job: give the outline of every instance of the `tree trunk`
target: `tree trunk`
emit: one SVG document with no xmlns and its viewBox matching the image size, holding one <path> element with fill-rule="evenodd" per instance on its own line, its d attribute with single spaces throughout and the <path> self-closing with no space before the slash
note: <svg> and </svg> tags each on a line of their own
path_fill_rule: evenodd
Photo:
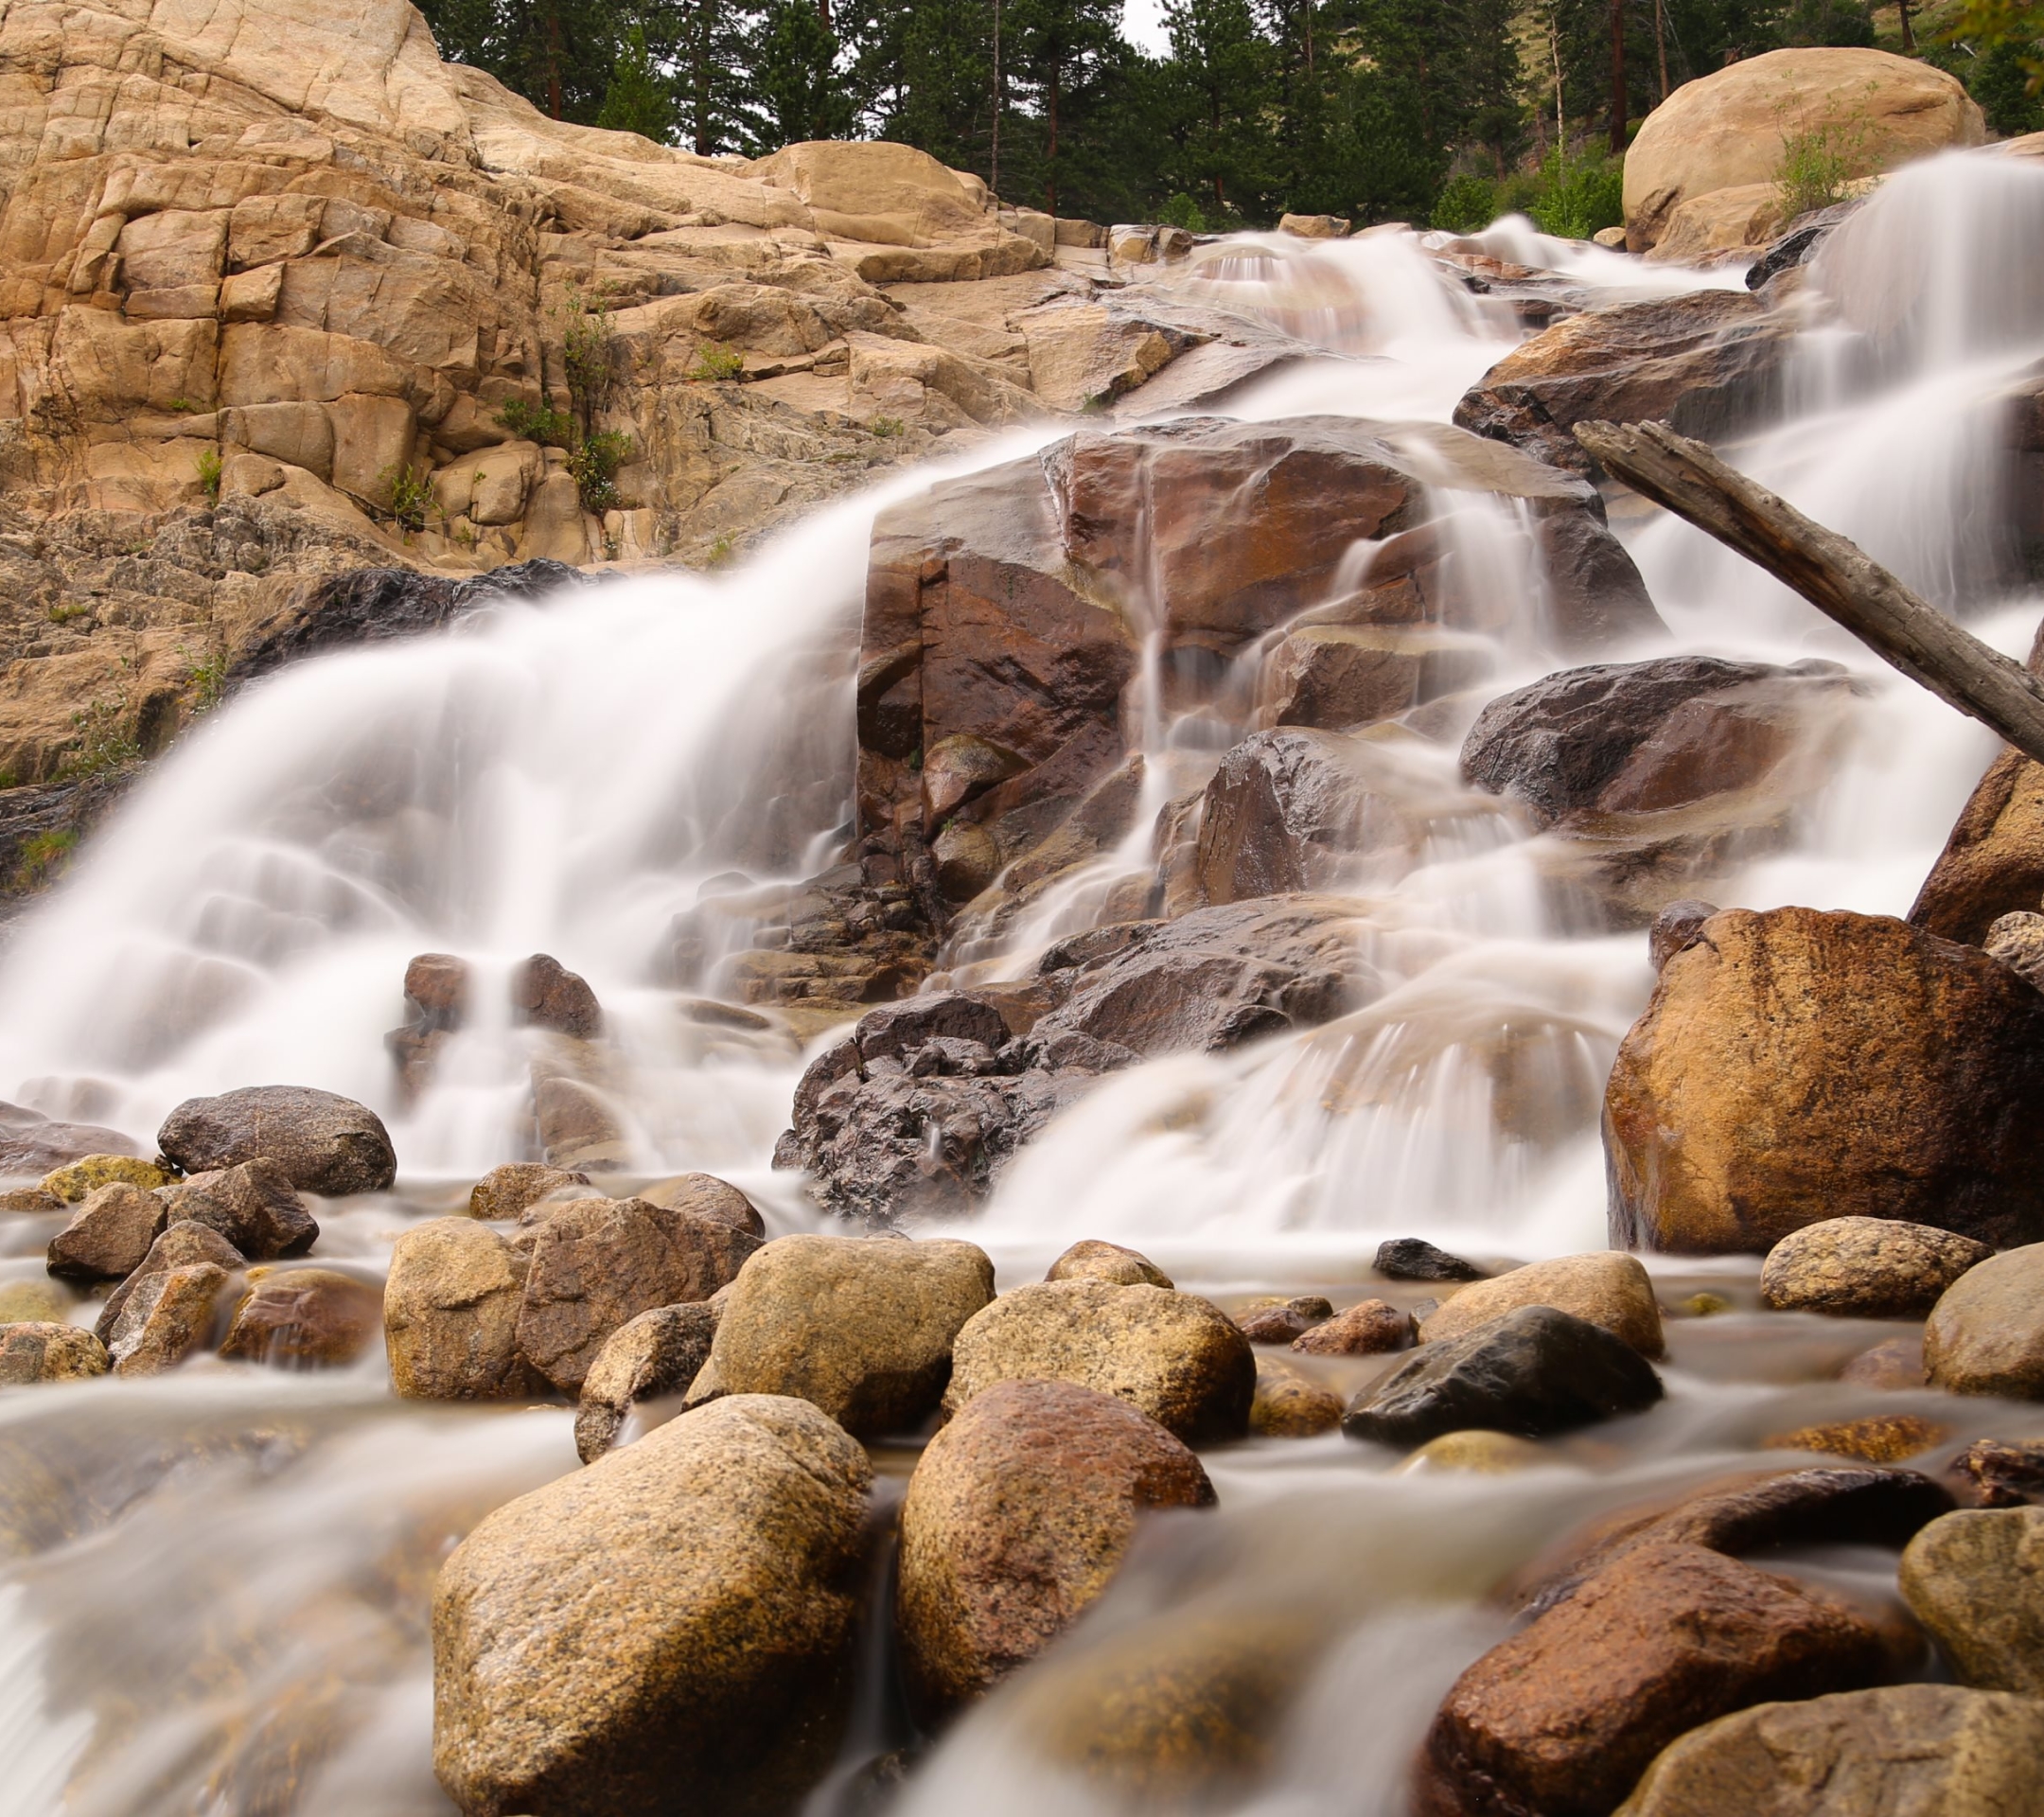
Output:
<svg viewBox="0 0 2044 1817">
<path fill-rule="evenodd" d="M 711 156 L 715 149 L 710 108 L 710 49 L 714 25 L 714 0 L 696 0 L 695 40 L 692 49 L 692 81 L 695 108 L 695 148 L 698 156 Z"/>
<path fill-rule="evenodd" d="M 999 198 L 999 135 L 1002 106 L 1001 29 L 1001 0 L 994 0 L 993 86 L 989 189 L 995 203 L 997 218 Z"/>
<path fill-rule="evenodd" d="M 1056 162 L 1058 151 L 1058 117 L 1061 70 L 1059 62 L 1054 59 L 1050 62 L 1047 94 L 1047 158 L 1046 212 L 1056 220 Z"/>
<path fill-rule="evenodd" d="M 1667 99 L 1670 92 L 1667 69 L 1665 36 L 1665 0 L 1655 0 L 1655 39 L 1658 71 L 1659 99 L 1664 102 Z"/>
<path fill-rule="evenodd" d="M 562 52 L 559 13 L 557 4 L 550 4 L 545 7 L 543 26 L 546 79 L 550 115 L 557 121 L 563 118 L 563 98 L 560 70 Z"/>
<path fill-rule="evenodd" d="M 1611 101 L 1612 115 L 1609 145 L 1612 156 L 1622 156 L 1627 149 L 1626 131 L 1629 108 L 1625 58 L 1625 29 L 1624 0 L 1611 0 Z"/>
<path fill-rule="evenodd" d="M 1902 50 L 1907 54 L 1913 55 L 1916 48 L 1911 17 L 1909 0 L 1897 0 L 1900 26 Z"/>
</svg>

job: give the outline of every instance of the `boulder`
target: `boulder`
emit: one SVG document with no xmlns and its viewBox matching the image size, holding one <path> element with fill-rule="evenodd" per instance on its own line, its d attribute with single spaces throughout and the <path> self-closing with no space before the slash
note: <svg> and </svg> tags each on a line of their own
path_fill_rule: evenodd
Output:
<svg viewBox="0 0 2044 1817">
<path fill-rule="evenodd" d="M 556 1389 L 578 1394 L 590 1367 L 610 1334 L 636 1314 L 661 1306 L 702 1301 L 736 1278 L 745 1261 L 761 1247 L 758 1240 L 724 1222 L 635 1199 L 619 1201 L 598 1198 L 569 1201 L 543 1219 L 532 1244 L 516 1334 L 520 1351 Z"/>
<path fill-rule="evenodd" d="M 1373 1266 L 1378 1273 L 1396 1280 L 1465 1281 L 1484 1279 L 1489 1272 L 1423 1240 L 1415 1238 L 1401 1238 L 1383 1242 L 1376 1252 Z"/>
<path fill-rule="evenodd" d="M 1621 1808 L 1622 1817 L 1718 1817 L 1731 1809 L 1759 1817 L 1875 1817 L 1893 1812 L 2029 1812 L 2036 1804 L 2035 1762 L 2044 1755 L 2044 1705 L 2031 1699 L 1945 1685 L 1912 1684 L 1849 1691 L 1749 1708 L 1697 1728 L 1661 1752 Z"/>
<path fill-rule="evenodd" d="M 0 1177 L 41 1179 L 67 1165 L 89 1160 L 103 1161 L 110 1153 L 136 1154 L 139 1145 L 119 1132 L 98 1126 L 48 1120 L 35 1113 L 9 1106 L 10 1115 L 0 1122 Z"/>
<path fill-rule="evenodd" d="M 1345 1415 L 1342 1430 L 1349 1437 L 1408 1449 L 1451 1431 L 1486 1427 L 1533 1438 L 1647 1409 L 1662 1398 L 1662 1385 L 1654 1370 L 1630 1345 L 1588 1321 L 1546 1306 L 1530 1304 L 1436 1344 L 1424 1344 L 1392 1373 L 1357 1395 Z"/>
<path fill-rule="evenodd" d="M 575 1422 L 576 1448 L 581 1460 L 588 1465 L 611 1449 L 628 1417 L 640 1402 L 684 1394 L 708 1363 L 720 1309 L 712 1301 L 656 1308 L 629 1319 L 607 1339 L 582 1384 Z"/>
<path fill-rule="evenodd" d="M 93 1379 L 107 1374 L 111 1364 L 105 1348 L 93 1333 L 66 1323 L 27 1320 L 0 1324 L 0 1386 Z"/>
<path fill-rule="evenodd" d="M 679 1210 L 727 1226 L 753 1238 L 765 1239 L 765 1220 L 745 1194 L 726 1181 L 705 1173 L 690 1173 L 655 1182 L 642 1189 L 637 1196 L 661 1208 Z"/>
<path fill-rule="evenodd" d="M 522 1162 L 502 1164 L 492 1170 L 470 1191 L 469 1216 L 493 1222 L 518 1219 L 535 1203 L 573 1187 L 590 1187 L 587 1173 L 547 1166 L 542 1163 Z"/>
<path fill-rule="evenodd" d="M 1739 185 L 1770 185 L 1777 181 L 1787 141 L 1793 135 L 1829 132 L 1858 176 L 1875 173 L 1950 147 L 1980 145 L 1985 138 L 1983 115 L 1954 77 L 1919 61 L 1868 48 L 1791 48 L 1750 57 L 1681 86 L 1647 117 L 1627 153 L 1623 189 L 1629 248 L 1639 253 L 1657 245 L 1682 202 Z"/>
<path fill-rule="evenodd" d="M 684 1787 L 690 1803 L 740 1816 L 794 1808 L 833 1758 L 871 1468 L 861 1448 L 808 1402 L 742 1395 L 696 1410 L 486 1516 L 442 1565 L 432 1599 L 435 1775 L 462 1810 L 558 1817 L 661 1817 Z"/>
<path fill-rule="evenodd" d="M 1058 297 L 1014 317 L 1013 326 L 1026 342 L 1031 391 L 1055 410 L 1077 412 L 1100 408 L 1145 383 L 1189 344 L 1185 336 L 1171 336 L 1154 324 L 1107 304 Z"/>
<path fill-rule="evenodd" d="M 579 1039 L 592 1039 L 603 1031 L 603 1013 L 592 990 L 582 977 L 568 971 L 550 956 L 537 953 L 515 969 L 510 982 L 514 1021 Z"/>
<path fill-rule="evenodd" d="M 1351 730 L 1392 718 L 1415 707 L 1476 685 L 1497 665 L 1497 644 L 1483 635 L 1425 626 L 1304 623 L 1281 635 L 1265 655 L 1257 677 L 1257 722 L 1261 725 Z"/>
<path fill-rule="evenodd" d="M 1813 1311 L 1840 1316 L 1910 1318 L 1926 1316 L 1940 1297 L 1962 1275 L 1995 1253 L 1989 1245 L 1935 1226 L 1872 1218 L 1849 1217 L 1824 1220 L 1792 1232 L 1769 1250 L 1759 1285 L 1763 1301 L 1773 1309 Z"/>
<path fill-rule="evenodd" d="M 1044 1279 L 1050 1281 L 1084 1279 L 1099 1279 L 1123 1285 L 1146 1284 L 1170 1290 L 1175 1283 L 1139 1252 L 1104 1241 L 1088 1239 L 1071 1244 L 1052 1262 Z"/>
<path fill-rule="evenodd" d="M 1288 1344 L 1333 1315 L 1330 1302 L 1321 1296 L 1302 1296 L 1285 1299 L 1267 1297 L 1241 1306 L 1233 1315 L 1235 1324 L 1252 1343 Z"/>
<path fill-rule="evenodd" d="M 1152 1508 L 1211 1507 L 1215 1492 L 1196 1456 L 1160 1424 L 1119 1399 L 1065 1381 L 1006 1381 L 976 1397 L 930 1440 L 918 1460 L 901 1508 L 896 1616 L 910 1695 L 927 1711 L 943 1711 L 977 1696 L 1039 1653 L 1099 1596 L 1121 1564 L 1140 1518 Z"/>
<path fill-rule="evenodd" d="M 383 1297 L 384 1334 L 394 1391 L 403 1398 L 442 1400 L 489 1400 L 535 1393 L 540 1384 L 518 1350 L 518 1327 L 526 1276 L 525 1260 L 485 1225 L 462 1217 L 447 1217 L 415 1226 L 402 1232 L 394 1245 Z"/>
<path fill-rule="evenodd" d="M 109 1345 L 131 1298 L 149 1279 L 176 1268 L 209 1262 L 229 1275 L 243 1269 L 246 1260 L 235 1246 L 208 1226 L 193 1223 L 172 1221 L 155 1241 L 141 1264 L 114 1289 L 95 1323 L 96 1335 Z"/>
<path fill-rule="evenodd" d="M 958 1334 L 943 1409 L 954 1416 L 977 1395 L 1003 1381 L 1043 1379 L 1075 1383 L 1125 1400 L 1189 1444 L 1210 1442 L 1242 1436 L 1255 1392 L 1256 1364 L 1249 1342 L 1219 1310 L 1198 1297 L 1145 1285 L 1125 1286 L 1089 1279 L 1027 1284 L 1002 1296 L 972 1317 Z"/>
<path fill-rule="evenodd" d="M 2044 1244 L 2030 1244 L 1983 1261 L 1948 1287 L 1931 1312 L 1923 1335 L 1927 1376 L 1933 1385 L 1954 1392 L 2044 1400 Z"/>
<path fill-rule="evenodd" d="M 1612 1245 L 1689 1253 L 1766 1252 L 1793 1230 L 1834 1215 L 1923 1223 L 2000 1245 L 2044 1236 L 2044 1180 L 2030 1163 L 2027 1133 L 2044 1108 L 2044 997 L 1987 956 L 1886 918 L 1790 908 L 1757 913 L 1730 909 L 1706 922 L 1697 942 L 1667 961 L 1648 1008 L 1621 1043 L 1604 1102 Z"/>
<path fill-rule="evenodd" d="M 2035 912 L 2044 901 L 2044 767 L 2010 748 L 2002 748 L 1973 790 L 1909 911 L 1908 919 L 1929 934 L 1969 944 L 1984 944 L 1998 920 L 2008 914 Z"/>
<path fill-rule="evenodd" d="M 1963 1486 L 1963 1498 L 1973 1505 L 1992 1508 L 2024 1506 L 2044 1497 L 2044 1439 L 2009 1443 L 1988 1438 L 1975 1441 L 1954 1457 L 1949 1467 L 1949 1475 Z"/>
<path fill-rule="evenodd" d="M 174 1221 L 189 1221 L 215 1230 L 247 1259 L 262 1261 L 307 1253 L 317 1239 L 320 1227 L 300 1200 L 283 1168 L 272 1159 L 258 1158 L 190 1177 L 175 1191 L 170 1214 Z"/>
<path fill-rule="evenodd" d="M 1249 1417 L 1249 1430 L 1254 1436 L 1284 1438 L 1314 1437 L 1334 1430 L 1340 1423 L 1344 1408 L 1340 1397 L 1295 1367 L 1265 1354 L 1258 1354 L 1256 1385 Z"/>
<path fill-rule="evenodd" d="M 1406 1349 L 1418 1341 L 1412 1315 L 1373 1297 L 1356 1303 L 1295 1338 L 1290 1348 L 1303 1354 L 1347 1356 L 1379 1354 Z"/>
<path fill-rule="evenodd" d="M 162 1153 L 188 1174 L 228 1169 L 261 1158 L 274 1163 L 295 1189 L 329 1196 L 387 1191 L 395 1179 L 396 1158 L 386 1129 L 375 1113 L 346 1098 L 307 1087 L 279 1085 L 243 1088 L 214 1097 L 187 1100 L 172 1112 L 157 1135 Z"/>
<path fill-rule="evenodd" d="M 856 1437 L 871 1438 L 911 1431 L 935 1411 L 952 1374 L 952 1351 L 961 1331 L 994 1297 L 994 1264 L 976 1244 L 945 1240 L 866 1240 L 806 1234 L 784 1237 L 759 1249 L 737 1275 L 716 1330 L 712 1355 L 727 1393 L 795 1395 L 819 1406 Z"/>
<path fill-rule="evenodd" d="M 1461 1288 L 1419 1324 L 1420 1342 L 1428 1344 L 1456 1337 L 1479 1325 L 1524 1306 L 1552 1307 L 1605 1330 L 1648 1358 L 1660 1357 L 1665 1350 L 1660 1314 L 1650 1278 L 1635 1257 L 1606 1251 L 1530 1264 Z"/>
<path fill-rule="evenodd" d="M 167 1184 L 170 1176 L 159 1166 L 135 1156 L 122 1154 L 90 1155 L 49 1173 L 42 1182 L 43 1190 L 65 1203 L 80 1203 L 104 1185 L 121 1181 L 150 1191 Z"/>
<path fill-rule="evenodd" d="M 226 1268 L 207 1261 L 143 1275 L 115 1322 L 106 1345 L 116 1374 L 155 1374 L 172 1367 L 191 1354 L 212 1347 L 223 1306 L 234 1279 Z"/>
<path fill-rule="evenodd" d="M 1804 1585 L 1694 1545 L 1643 1547 L 1611 1566 L 1466 1669 L 1445 1699 L 1427 1737 L 1422 1774 L 1442 1795 L 1436 1808 L 1472 1812 L 1608 1813 L 1618 1807 L 1663 1748 L 1698 1725 L 1759 1702 L 1862 1688 L 1894 1677 L 1894 1666 L 1883 1632 L 1856 1609 Z"/>
<path fill-rule="evenodd" d="M 258 1267 L 248 1272 L 249 1290 L 237 1303 L 220 1354 L 231 1359 L 288 1368 L 333 1367 L 350 1364 L 365 1350 L 381 1327 L 381 1295 L 375 1285 L 331 1269 Z"/>
<path fill-rule="evenodd" d="M 167 1213 L 162 1200 L 141 1187 L 118 1180 L 96 1188 L 47 1247 L 47 1266 L 52 1275 L 81 1280 L 122 1279 L 139 1267 L 167 1224 Z"/>
<path fill-rule="evenodd" d="M 1898 1583 L 1913 1614 L 1930 1634 L 1960 1683 L 1981 1689 L 2015 1692 L 2035 1698 L 2044 1694 L 2044 1507 L 1954 1511 L 1925 1526 L 1903 1552 Z"/>
</svg>

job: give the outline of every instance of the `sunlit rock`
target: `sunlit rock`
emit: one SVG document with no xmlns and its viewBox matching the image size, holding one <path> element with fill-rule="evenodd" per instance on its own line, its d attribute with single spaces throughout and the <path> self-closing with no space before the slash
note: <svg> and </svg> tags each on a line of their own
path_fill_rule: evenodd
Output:
<svg viewBox="0 0 2044 1817">
<path fill-rule="evenodd" d="M 1920 1317 L 1928 1314 L 1944 1292 L 1968 1270 L 1992 1256 L 1992 1246 L 1938 1227 L 1889 1219 L 1853 1217 L 1824 1220 L 1790 1233 L 1769 1251 L 1759 1281 L 1763 1302 L 1777 1310 L 1802 1310 L 1859 1317 Z"/>
<path fill-rule="evenodd" d="M 1923 1353 L 1929 1382 L 1954 1392 L 2044 1400 L 2044 1244 L 2032 1244 L 1980 1261 L 1946 1289 L 1931 1311 L 1925 1329 Z"/>
<path fill-rule="evenodd" d="M 1665 1351 L 1661 1317 L 1650 1277 L 1635 1257 L 1606 1251 L 1535 1263 L 1463 1286 L 1419 1324 L 1420 1341 L 1430 1344 L 1460 1335 L 1480 1324 L 1524 1306 L 1548 1306 L 1595 1325 L 1625 1341 L 1645 1357 L 1657 1358 Z"/>
<path fill-rule="evenodd" d="M 1141 1253 L 1100 1239 L 1084 1239 L 1070 1245 L 1054 1260 L 1045 1277 L 1047 1280 L 1094 1279 L 1123 1285 L 1145 1284 L 1170 1289 L 1175 1283 Z"/>
<path fill-rule="evenodd" d="M 525 1260 L 485 1225 L 467 1218 L 441 1218 L 405 1230 L 394 1244 L 383 1300 L 385 1339 L 394 1390 L 402 1398 L 441 1400 L 489 1400 L 535 1392 L 540 1380 L 518 1350 L 518 1326 L 526 1275 Z"/>
<path fill-rule="evenodd" d="M 1911 1543 L 1900 1561 L 1899 1582 L 1911 1610 L 1931 1634 L 1960 1683 L 1982 1689 L 2044 1695 L 2044 1508 L 1957 1510 L 1926 1526 Z"/>
</svg>

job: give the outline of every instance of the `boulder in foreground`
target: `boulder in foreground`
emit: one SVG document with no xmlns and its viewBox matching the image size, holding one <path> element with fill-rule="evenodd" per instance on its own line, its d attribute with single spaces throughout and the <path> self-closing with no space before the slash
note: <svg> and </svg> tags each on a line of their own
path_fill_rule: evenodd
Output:
<svg viewBox="0 0 2044 1817">
<path fill-rule="evenodd" d="M 2044 1244 L 2031 1244 L 1982 1261 L 1953 1283 L 1933 1306 L 1924 1332 L 1924 1363 L 1930 1383 L 1953 1392 L 2044 1400 Z"/>
<path fill-rule="evenodd" d="M 1912 1611 L 1935 1640 L 1959 1682 L 1979 1688 L 2044 1697 L 2044 1507 L 1959 1510 L 1928 1525 L 1912 1540 L 1901 1558 L 1899 1583 Z"/>
<path fill-rule="evenodd" d="M 382 1121 L 365 1106 L 336 1094 L 302 1086 L 275 1085 L 241 1088 L 213 1097 L 189 1099 L 172 1112 L 157 1135 L 162 1153 L 188 1174 L 225 1169 L 264 1157 L 275 1163 L 297 1190 L 331 1196 L 387 1191 L 395 1179 L 396 1158 Z"/>
<path fill-rule="evenodd" d="M 1523 1306 L 1547 1306 L 1569 1314 L 1616 1335 L 1646 1358 L 1659 1357 L 1665 1349 L 1660 1314 L 1650 1278 L 1636 1258 L 1608 1250 L 1536 1262 L 1458 1289 L 1420 1324 L 1419 1337 L 1425 1344 L 1454 1337 Z"/>
</svg>

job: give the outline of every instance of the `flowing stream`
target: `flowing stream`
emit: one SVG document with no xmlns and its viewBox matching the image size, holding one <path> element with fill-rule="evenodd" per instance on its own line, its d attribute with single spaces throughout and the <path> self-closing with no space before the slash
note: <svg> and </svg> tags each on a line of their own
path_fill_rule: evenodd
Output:
<svg viewBox="0 0 2044 1817">
<path fill-rule="evenodd" d="M 416 1103 L 401 1103 L 384 1045 L 414 953 L 459 952 L 488 973 L 542 950 L 588 977 L 608 1012 L 638 1177 L 698 1167 L 732 1179 L 780 1233 L 825 1222 L 769 1156 L 803 1059 L 792 1039 L 690 1020 L 660 966 L 668 924 L 707 893 L 814 874 L 848 837 L 859 612 L 871 520 L 890 501 L 1051 440 L 1049 429 L 1005 436 L 822 511 L 728 574 L 643 577 L 491 611 L 441 637 L 316 659 L 251 687 L 167 756 L 0 961 L 0 1090 L 44 1113 L 149 1133 L 180 1099 L 252 1083 L 300 1082 L 363 1099 L 387 1117 L 401 1162 L 396 1194 L 322 1208 L 322 1257 L 376 1272 L 397 1233 L 524 1146 L 527 1037 L 505 1021 L 465 1029 Z M 377 1353 L 348 1371 L 295 1377 L 203 1359 L 161 1379 L 0 1393 L 0 1804 L 7 1817 L 448 1813 L 432 1775 L 427 1598 L 436 1561 L 488 1508 L 574 1466 L 569 1410 L 399 1404 Z M 1208 1455 L 1222 1511 L 1155 1522 L 1116 1588 L 1074 1633 L 947 1735 L 908 1784 L 907 1812 L 1119 1811 L 1141 1800 L 1279 1816 L 1399 1810 L 1405 1765 L 1444 1686 L 1507 1625 L 1487 1592 L 1559 1533 L 1606 1507 L 1718 1473 L 1774 1433 L 1866 1411 L 1932 1411 L 1959 1446 L 1994 1413 L 1824 1379 L 1893 1327 L 1757 1312 L 1754 1262 L 1654 1263 L 1666 1304 L 1707 1286 L 1734 1310 L 1671 1323 L 1665 1406 L 1550 1448 L 1551 1463 L 1509 1477 L 1404 1473 L 1343 1439 L 1256 1440 Z M 1652 984 L 1643 936 L 1584 934 L 1542 882 L 1552 848 L 1457 778 L 1458 730 L 1400 747 L 1398 784 L 1429 830 L 1398 864 L 1360 853 L 1345 884 L 1370 903 L 1366 957 L 1386 986 L 1365 1011 L 1229 1055 L 1164 1058 L 1110 1077 L 1013 1164 L 982 1214 L 951 1227 L 986 1246 L 1012 1285 L 1082 1236 L 1134 1244 L 1195 1292 L 1385 1293 L 1366 1268 L 1382 1238 L 1416 1234 L 1484 1258 L 1527 1260 L 1604 1245 L 1604 1191 L 1595 1118 L 1612 1055 Z M 2041 601 L 2018 582 L 2000 395 L 2044 353 L 2044 167 L 1982 155 L 1945 157 L 1896 174 L 1814 262 L 1781 419 L 1727 452 L 2014 655 L 2026 650 Z M 1675 652 L 1845 663 L 1859 682 L 1823 760 L 1795 775 L 1789 833 L 1713 888 L 1719 903 L 1904 912 L 1995 743 L 1699 532 L 1616 502 L 1612 514 L 1674 638 L 1609 659 Z M 1452 286 L 1403 230 L 1319 246 L 1252 236 L 1207 250 L 1182 283 L 1206 299 L 1261 310 L 1329 355 L 1275 374 L 1225 407 L 1243 418 L 1332 413 L 1396 422 L 1412 447 L 1522 334 L 1510 305 Z M 1197 1794 L 1145 1765 L 1139 1720 L 1102 1735 L 1103 1683 L 1223 1637 L 1282 1657 L 1277 1736 L 1202 1773 Z M 1092 923 L 1115 876 L 1149 864 L 1150 811 L 1200 784 L 1246 724 L 1224 706 L 1174 717 L 1153 700 L 1139 718 L 1154 794 L 1125 849 L 1043 903 L 975 966 L 1013 976 L 1052 937 Z M 1508 221 L 1484 244 L 1611 302 L 1743 282 L 1547 240 Z M 1454 497 L 1454 559 L 1493 590 L 1538 599 L 1523 526 L 1489 496 Z M 908 1741 L 876 1644 L 843 1767 L 816 1808 L 851 1811 L 863 1761 Z M 1559 666 L 1524 613 L 1501 639 L 1486 697 Z M 0 1218 L 0 1282 L 39 1278 L 52 1220 Z M 1837 1553 L 1790 1563 L 1879 1597 L 1888 1567 Z M 1346 1393 L 1382 1367 L 1360 1358 L 1320 1370 Z"/>
</svg>

